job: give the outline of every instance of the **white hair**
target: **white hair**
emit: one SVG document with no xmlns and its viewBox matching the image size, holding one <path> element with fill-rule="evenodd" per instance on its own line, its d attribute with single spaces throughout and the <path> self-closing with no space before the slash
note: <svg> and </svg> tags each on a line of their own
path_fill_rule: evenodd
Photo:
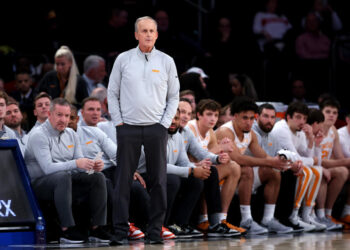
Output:
<svg viewBox="0 0 350 250">
<path fill-rule="evenodd" d="M 97 87 L 99 88 L 95 88 L 90 95 L 90 97 L 94 97 L 98 99 L 102 104 L 107 97 L 107 89 L 102 87 Z"/>
<path fill-rule="evenodd" d="M 101 56 L 95 55 L 91 55 L 87 57 L 84 61 L 84 71 L 85 73 L 89 71 L 90 69 L 98 67 L 100 62 L 105 62 L 105 61 Z"/>
<path fill-rule="evenodd" d="M 145 17 L 141 17 L 136 20 L 135 25 L 135 32 L 139 31 L 138 30 L 138 26 L 139 22 L 145 20 L 149 20 L 153 21 L 156 27 L 156 31 L 157 29 L 157 24 L 156 20 L 149 16 L 143 16 Z"/>
<path fill-rule="evenodd" d="M 79 71 L 77 66 L 72 52 L 69 48 L 68 46 L 62 46 L 56 51 L 55 58 L 56 58 L 65 56 L 70 62 L 71 60 L 72 65 L 70 69 L 68 80 L 68 83 L 64 91 L 65 91 L 64 96 L 69 102 L 73 104 L 77 102 L 75 98 L 77 82 L 78 74 L 79 76 Z M 56 69 L 56 64 L 55 66 L 55 71 Z"/>
</svg>

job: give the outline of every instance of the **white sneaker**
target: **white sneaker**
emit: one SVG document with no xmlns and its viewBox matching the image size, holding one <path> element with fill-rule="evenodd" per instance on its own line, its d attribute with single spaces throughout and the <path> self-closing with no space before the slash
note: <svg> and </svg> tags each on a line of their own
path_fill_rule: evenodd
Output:
<svg viewBox="0 0 350 250">
<path fill-rule="evenodd" d="M 315 220 L 319 223 L 326 225 L 326 230 L 329 231 L 338 230 L 342 229 L 342 225 L 341 224 L 337 224 L 333 222 L 330 218 L 326 217 L 322 217 L 322 218 L 317 217 Z"/>
<path fill-rule="evenodd" d="M 308 223 L 315 226 L 315 229 L 313 230 L 318 231 L 322 231 L 326 230 L 327 226 L 324 224 L 318 222 L 311 216 L 307 217 L 309 218 L 305 218 L 302 220 L 306 223 Z"/>
<path fill-rule="evenodd" d="M 292 218 L 290 217 L 289 219 L 292 224 L 296 226 L 302 227 L 303 228 L 305 232 L 310 232 L 316 229 L 315 225 L 313 225 L 309 223 L 307 223 L 303 221 L 302 220 L 298 215 L 296 218 Z"/>
<path fill-rule="evenodd" d="M 268 229 L 264 227 L 261 226 L 252 219 L 247 219 L 249 220 L 241 221 L 240 226 L 241 227 L 247 230 L 247 234 L 254 235 L 264 234 L 268 233 Z"/>
<path fill-rule="evenodd" d="M 264 223 L 262 220 L 261 225 L 267 228 L 269 232 L 280 234 L 284 234 L 293 232 L 293 228 L 289 227 L 286 226 L 280 223 L 277 219 L 274 218 L 269 221 Z"/>
</svg>

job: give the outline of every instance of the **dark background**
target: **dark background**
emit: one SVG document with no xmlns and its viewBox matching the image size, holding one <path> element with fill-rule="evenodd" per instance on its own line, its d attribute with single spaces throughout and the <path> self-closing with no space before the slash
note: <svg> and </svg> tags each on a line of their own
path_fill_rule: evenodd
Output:
<svg viewBox="0 0 350 250">
<path fill-rule="evenodd" d="M 211 64 L 204 56 L 207 45 L 214 36 L 218 17 L 225 16 L 230 17 L 232 31 L 237 48 L 244 57 L 244 62 L 232 57 L 232 67 L 246 65 L 240 70 L 251 76 L 258 92 L 260 101 L 282 101 L 287 102 L 286 94 L 282 93 L 289 90 L 287 78 L 274 84 L 265 76 L 269 74 L 273 75 L 280 70 L 272 67 L 268 69 L 262 67 L 264 61 L 258 53 L 252 30 L 253 19 L 256 12 L 263 9 L 264 1 L 260 0 L 204 0 L 200 1 L 180 0 L 125 0 L 123 1 L 96 1 L 92 3 L 79 1 L 52 1 L 41 3 L 32 1 L 25 4 L 15 1 L 0 9 L 0 46 L 6 45 L 13 49 L 15 55 L 34 55 L 44 57 L 48 61 L 53 62 L 54 51 L 49 51 L 47 41 L 49 36 L 47 28 L 50 23 L 47 19 L 47 13 L 52 9 L 56 11 L 58 28 L 56 33 L 51 35 L 60 37 L 62 43 L 69 46 L 73 51 L 80 69 L 82 68 L 82 61 L 88 54 L 99 53 L 102 45 L 110 39 L 102 34 L 103 28 L 107 22 L 110 10 L 115 7 L 125 8 L 129 13 L 128 23 L 130 34 L 129 40 L 130 48 L 134 47 L 136 43 L 132 36 L 134 22 L 137 17 L 145 15 L 152 16 L 160 7 L 168 12 L 172 29 L 182 33 L 198 46 L 189 60 L 182 64 L 177 62 L 179 75 L 191 66 L 201 66 L 210 77 L 216 65 Z M 325 82 L 319 84 L 314 82 L 306 86 L 310 101 L 316 101 L 318 93 L 329 92 L 335 95 L 341 102 L 343 107 L 348 110 L 350 105 L 347 99 L 347 86 L 350 79 L 348 72 L 349 61 L 335 61 L 340 57 L 336 46 L 334 52 L 336 60 L 330 63 L 326 71 L 330 71 Z M 312 0 L 279 0 L 283 13 L 287 16 L 293 27 L 293 31 L 296 35 L 302 33 L 301 20 L 312 6 Z M 346 47 L 350 42 L 349 36 L 350 26 L 350 1 L 338 0 L 329 0 L 328 2 L 340 17 L 343 23 L 342 35 L 346 37 Z M 0 76 L 7 81 L 11 81 L 11 64 L 7 62 L 1 65 Z M 202 29 L 198 31 L 198 8 L 192 5 L 200 2 L 202 3 Z M 209 89 L 214 89 L 219 80 L 214 77 L 209 78 Z M 288 75 L 292 70 L 292 66 L 287 63 Z M 268 94 L 276 91 L 280 92 L 275 95 Z M 350 48 L 345 55 L 350 57 Z M 226 100 L 217 100 L 226 105 Z M 109 71 L 112 64 L 112 61 L 109 66 Z M 119 39 L 126 39 L 124 36 Z"/>
</svg>

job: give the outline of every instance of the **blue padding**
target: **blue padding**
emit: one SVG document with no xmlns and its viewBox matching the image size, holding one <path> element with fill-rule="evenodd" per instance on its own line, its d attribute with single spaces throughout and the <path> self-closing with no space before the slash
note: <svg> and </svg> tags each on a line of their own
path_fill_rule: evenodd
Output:
<svg viewBox="0 0 350 250">
<path fill-rule="evenodd" d="M 15 161 L 22 179 L 22 182 L 25 189 L 26 190 L 29 201 L 32 208 L 33 214 L 36 219 L 40 216 L 43 217 L 37 201 L 31 187 L 31 184 L 29 174 L 24 160 L 19 146 L 17 140 L 13 139 L 8 139 L 10 140 L 0 140 L 0 150 L 3 149 L 11 149 L 13 153 Z"/>
<path fill-rule="evenodd" d="M 3 233 L 0 233 L 0 249 L 1 247 L 2 246 L 14 245 L 25 244 L 35 244 L 35 233 L 33 232 L 7 232 Z"/>
</svg>

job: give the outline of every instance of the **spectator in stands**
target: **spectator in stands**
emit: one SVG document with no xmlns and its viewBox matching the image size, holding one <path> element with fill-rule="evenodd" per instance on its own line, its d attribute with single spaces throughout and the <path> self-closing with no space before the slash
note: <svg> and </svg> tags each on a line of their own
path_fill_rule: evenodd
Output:
<svg viewBox="0 0 350 250">
<path fill-rule="evenodd" d="M 10 128 L 5 125 L 6 108 L 8 101 L 8 96 L 6 93 L 6 92 L 0 90 L 0 139 L 16 139 L 16 135 L 15 134 Z"/>
<path fill-rule="evenodd" d="M 39 83 L 35 91 L 35 95 L 41 92 L 46 92 L 52 97 L 50 98 L 63 97 L 71 103 L 75 105 L 79 105 L 84 98 L 88 96 L 85 80 L 79 75 L 79 71 L 76 64 L 73 54 L 70 49 L 66 46 L 61 46 L 57 51 L 55 55 L 55 70 L 48 72 Z"/>
<path fill-rule="evenodd" d="M 15 78 L 16 84 L 15 84 L 17 91 L 13 92 L 11 95 L 19 104 L 20 110 L 22 111 L 28 122 L 28 127 L 32 127 L 33 126 L 35 122 L 35 118 L 33 114 L 33 108 L 34 110 L 33 101 L 34 101 L 32 85 L 33 83 L 31 75 L 27 72 L 23 71 L 25 72 L 17 72 Z"/>
<path fill-rule="evenodd" d="M 191 104 L 192 112 L 192 118 L 193 120 L 196 116 L 195 112 L 196 108 L 196 99 L 194 91 L 187 89 L 180 91 L 180 98 L 184 98 L 188 99 Z"/>
<path fill-rule="evenodd" d="M 199 43 L 190 37 L 183 33 L 182 29 L 177 30 L 176 25 L 172 25 L 171 19 L 167 11 L 163 9 L 158 9 L 154 15 L 154 19 L 157 21 L 158 27 L 159 36 L 157 40 L 157 49 L 162 51 L 173 57 L 176 64 L 178 72 L 184 72 L 186 65 L 189 65 L 192 61 L 195 55 L 203 53 L 202 49 Z"/>
<path fill-rule="evenodd" d="M 0 91 L 5 91 L 5 87 L 4 89 L 5 84 L 3 79 L 1 77 L 0 79 Z"/>
<path fill-rule="evenodd" d="M 79 231 L 76 226 L 72 211 L 72 202 L 76 202 L 78 199 L 86 201 L 91 215 L 91 228 L 89 237 L 89 241 L 96 242 L 109 242 L 111 236 L 100 227 L 106 224 L 107 199 L 106 182 L 104 175 L 101 172 L 104 166 L 103 161 L 84 158 L 78 136 L 73 130 L 67 127 L 70 115 L 70 103 L 62 98 L 57 98 L 52 101 L 48 118 L 43 125 L 30 133 L 25 154 L 25 159 L 31 179 L 33 189 L 38 199 L 44 201 L 53 201 L 57 211 L 61 227 L 60 243 L 81 243 L 86 240 L 86 236 Z"/>
<path fill-rule="evenodd" d="M 118 54 L 133 47 L 135 43 L 130 37 L 132 37 L 132 30 L 129 26 L 129 12 L 124 8 L 120 7 L 118 8 L 114 8 L 109 11 L 108 15 L 108 19 L 106 23 L 102 29 L 102 33 L 101 36 L 96 37 L 97 41 L 96 41 L 99 46 L 95 48 L 99 51 L 100 50 L 107 54 L 108 60 L 114 60 Z"/>
<path fill-rule="evenodd" d="M 294 78 L 291 82 L 291 92 L 289 95 L 291 94 L 291 96 L 288 96 L 287 103 L 296 102 L 296 101 L 304 103 L 308 105 L 317 105 L 317 103 L 314 103 L 310 101 L 310 100 L 306 98 L 307 96 L 307 90 L 305 86 L 304 80 L 302 80 L 299 78 Z"/>
<path fill-rule="evenodd" d="M 88 95 L 90 96 L 92 92 L 95 88 L 101 87 L 105 87 L 103 83 L 103 81 L 106 75 L 107 75 L 105 61 L 103 58 L 97 55 L 90 55 L 85 59 L 84 64 L 84 73 L 82 76 L 84 79 L 86 83 L 86 87 Z"/>
<path fill-rule="evenodd" d="M 50 96 L 47 93 L 43 92 L 41 93 L 35 97 L 34 102 L 34 114 L 37 118 L 37 120 L 33 128 L 35 128 L 39 126 L 47 120 L 45 119 L 47 119 L 51 101 L 52 100 Z"/>
<path fill-rule="evenodd" d="M 281 13 L 278 7 L 278 0 L 267 0 L 265 6 L 266 8 L 264 12 L 259 12 L 255 15 L 253 25 L 253 31 L 256 36 L 257 34 L 257 41 L 260 47 L 261 51 L 272 50 L 283 50 L 285 44 L 284 44 L 283 40 L 288 30 L 292 28 L 286 16 Z"/>
<path fill-rule="evenodd" d="M 6 108 L 5 124 L 14 131 L 15 134 L 22 153 L 24 157 L 25 149 L 28 140 L 28 136 L 26 132 L 22 129 L 21 125 L 23 118 L 23 116 L 19 106 L 19 103 L 12 98 L 10 98 Z"/>
<path fill-rule="evenodd" d="M 191 90 L 193 91 L 195 95 L 195 99 L 198 101 L 209 97 L 209 94 L 206 89 L 206 85 L 202 82 L 204 82 L 200 74 L 198 73 L 191 72 L 189 73 L 185 73 L 180 76 L 180 90 Z"/>
<path fill-rule="evenodd" d="M 304 59 L 326 59 L 329 57 L 330 45 L 331 43 L 328 37 L 324 35 L 321 31 L 320 26 L 320 21 L 315 13 L 309 13 L 306 18 L 305 27 L 305 32 L 296 38 L 296 52 L 299 58 Z"/>
<path fill-rule="evenodd" d="M 314 0 L 313 4 L 312 11 L 318 17 L 320 21 L 321 30 L 329 37 L 333 37 L 336 33 L 337 32 L 341 30 L 343 26 L 341 20 L 336 12 L 332 8 L 328 3 L 328 1 L 318 0 Z M 302 23 L 306 23 L 304 19 Z"/>
<path fill-rule="evenodd" d="M 254 101 L 257 101 L 258 99 L 257 93 L 255 89 L 254 85 L 251 79 L 247 75 L 241 74 L 236 74 L 230 73 L 229 76 L 229 84 L 231 85 L 231 89 L 234 96 L 234 97 L 241 96 L 246 96 L 250 98 Z"/>
</svg>

